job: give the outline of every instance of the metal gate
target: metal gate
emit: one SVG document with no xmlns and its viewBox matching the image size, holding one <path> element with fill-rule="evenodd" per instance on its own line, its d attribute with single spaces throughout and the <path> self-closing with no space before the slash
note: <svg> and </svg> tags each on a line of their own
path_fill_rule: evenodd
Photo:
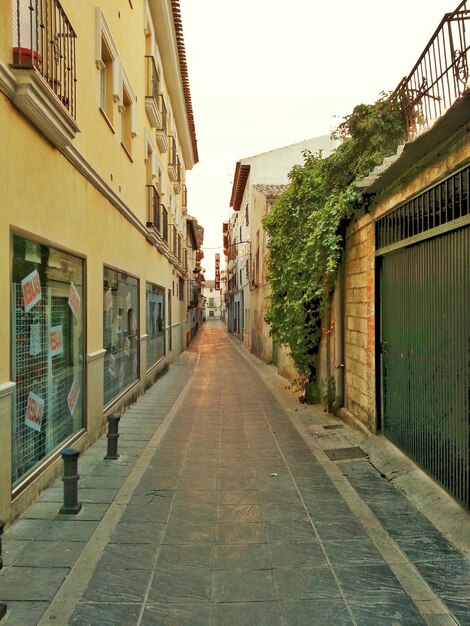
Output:
<svg viewBox="0 0 470 626">
<path fill-rule="evenodd" d="M 461 192 L 455 196 L 454 176 L 432 189 L 433 195 L 422 194 L 406 205 L 397 209 L 397 215 L 390 214 L 382 219 L 395 228 L 394 234 L 387 229 L 387 223 L 377 222 L 377 243 L 379 256 L 380 318 L 380 346 L 382 429 L 385 434 L 466 506 L 470 506 L 469 428 L 470 322 L 470 227 L 466 218 L 469 214 L 468 169 L 456 175 Z M 406 238 L 405 227 L 417 223 L 420 232 L 411 232 Z M 438 209 L 439 227 L 422 228 L 425 223 L 434 223 Z M 438 197 L 439 207 L 429 201 Z M 444 220 L 444 208 L 451 218 Z"/>
</svg>

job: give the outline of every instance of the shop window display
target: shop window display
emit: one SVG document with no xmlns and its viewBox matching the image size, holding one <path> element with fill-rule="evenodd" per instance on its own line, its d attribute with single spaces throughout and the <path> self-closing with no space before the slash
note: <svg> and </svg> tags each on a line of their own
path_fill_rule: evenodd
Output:
<svg viewBox="0 0 470 626">
<path fill-rule="evenodd" d="M 147 370 L 151 367 L 160 359 L 165 355 L 165 305 L 164 298 L 165 292 L 163 288 L 150 283 L 146 283 L 146 322 L 147 344 Z"/>
<path fill-rule="evenodd" d="M 83 295 L 84 264 L 82 259 L 59 250 L 18 236 L 13 236 L 12 282 L 12 369 L 13 379 L 16 383 L 12 428 L 12 480 L 14 486 L 20 482 L 46 458 L 74 434 L 84 428 L 84 370 L 84 308 Z"/>
<path fill-rule="evenodd" d="M 104 347 L 106 351 L 104 365 L 104 405 L 108 404 L 117 397 L 128 387 L 138 379 L 138 280 L 119 271 L 104 268 L 104 300 L 103 327 Z"/>
</svg>

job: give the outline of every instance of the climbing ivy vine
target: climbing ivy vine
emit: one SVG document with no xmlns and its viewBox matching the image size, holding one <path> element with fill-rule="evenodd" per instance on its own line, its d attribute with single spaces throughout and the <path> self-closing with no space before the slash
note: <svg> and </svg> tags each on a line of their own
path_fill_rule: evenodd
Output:
<svg viewBox="0 0 470 626">
<path fill-rule="evenodd" d="M 289 174 L 290 184 L 264 219 L 264 226 L 269 236 L 268 277 L 272 289 L 265 320 L 270 324 L 273 337 L 281 344 L 289 346 L 295 365 L 308 382 L 316 382 L 316 358 L 321 336 L 321 319 L 330 297 L 341 260 L 346 226 L 368 209 L 370 199 L 356 192 L 355 183 L 366 175 L 387 156 L 393 154 L 404 138 L 404 117 L 390 95 L 385 94 L 373 105 L 359 105 L 343 120 L 331 137 L 343 141 L 332 154 L 325 158 L 305 150 L 303 165 L 294 167 Z"/>
</svg>

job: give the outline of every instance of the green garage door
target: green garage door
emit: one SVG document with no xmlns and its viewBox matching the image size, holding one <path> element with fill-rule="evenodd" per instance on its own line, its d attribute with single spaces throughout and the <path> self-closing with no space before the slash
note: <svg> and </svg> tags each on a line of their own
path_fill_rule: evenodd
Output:
<svg viewBox="0 0 470 626">
<path fill-rule="evenodd" d="M 469 451 L 470 301 L 470 226 L 465 226 L 404 247 L 384 246 L 380 264 L 380 317 L 382 428 L 384 434 L 436 479 L 459 500 L 469 507 Z M 468 212 L 468 195 L 462 196 Z M 422 213 L 424 204 L 420 202 L 417 209 Z M 380 249 L 380 233 L 376 233 Z"/>
</svg>

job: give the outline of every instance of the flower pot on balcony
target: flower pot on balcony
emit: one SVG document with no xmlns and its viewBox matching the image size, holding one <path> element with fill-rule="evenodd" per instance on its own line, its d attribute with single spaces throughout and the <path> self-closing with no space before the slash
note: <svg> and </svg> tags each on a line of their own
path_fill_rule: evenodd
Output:
<svg viewBox="0 0 470 626">
<path fill-rule="evenodd" d="M 13 64 L 22 66 L 27 67 L 35 67 L 40 69 L 42 65 L 42 56 L 36 51 L 26 48 L 13 47 Z"/>
</svg>

